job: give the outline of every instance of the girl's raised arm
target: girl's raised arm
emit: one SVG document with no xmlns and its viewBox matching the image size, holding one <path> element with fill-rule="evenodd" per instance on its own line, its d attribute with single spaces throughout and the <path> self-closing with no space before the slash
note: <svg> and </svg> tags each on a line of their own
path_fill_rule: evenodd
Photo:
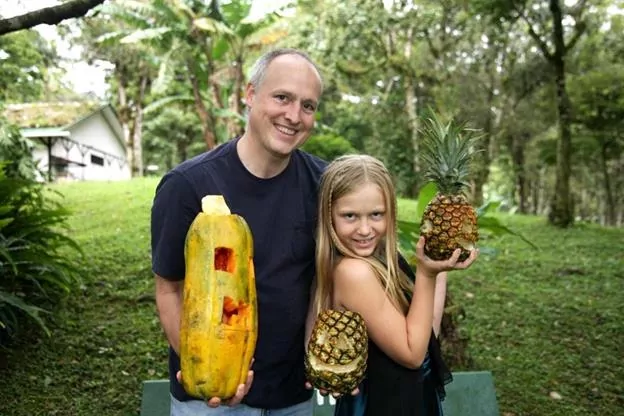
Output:
<svg viewBox="0 0 624 416">
<path fill-rule="evenodd" d="M 418 265 L 412 300 L 406 316 L 394 306 L 372 268 L 365 261 L 354 258 L 343 258 L 334 270 L 334 302 L 337 306 L 359 313 L 366 323 L 369 335 L 374 343 L 396 362 L 408 368 L 419 368 L 424 360 L 428 346 L 433 324 L 434 298 L 437 274 L 444 271 L 467 268 L 477 257 L 476 250 L 464 263 L 457 263 L 459 249 L 448 261 L 433 261 L 425 257 L 423 252 L 424 240 L 422 237 L 417 244 Z"/>
</svg>

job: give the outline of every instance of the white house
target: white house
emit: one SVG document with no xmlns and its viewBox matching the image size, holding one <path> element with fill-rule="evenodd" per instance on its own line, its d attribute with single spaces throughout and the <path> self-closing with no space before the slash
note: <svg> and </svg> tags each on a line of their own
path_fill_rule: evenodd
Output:
<svg viewBox="0 0 624 416">
<path fill-rule="evenodd" d="M 114 109 L 110 104 L 104 104 L 88 102 L 53 102 L 49 103 L 34 103 L 12 104 L 6 106 L 6 116 L 20 127 L 23 136 L 29 139 L 32 144 L 34 157 L 45 176 L 39 179 L 49 181 L 74 180 L 112 181 L 131 179 L 131 173 L 125 150 L 122 127 Z"/>
</svg>

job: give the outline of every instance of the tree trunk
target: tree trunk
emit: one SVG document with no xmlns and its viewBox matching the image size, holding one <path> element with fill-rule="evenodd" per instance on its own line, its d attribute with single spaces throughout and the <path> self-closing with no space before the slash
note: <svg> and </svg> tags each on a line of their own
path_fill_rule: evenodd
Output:
<svg viewBox="0 0 624 416">
<path fill-rule="evenodd" d="M 487 108 L 487 115 L 485 119 L 483 133 L 484 133 L 480 140 L 479 147 L 481 151 L 478 153 L 479 163 L 474 175 L 474 181 L 473 198 L 472 203 L 476 206 L 480 206 L 484 203 L 483 192 L 483 186 L 487 183 L 489 176 L 491 160 L 490 149 L 491 138 L 493 133 L 494 115 L 491 110 L 494 99 L 494 88 L 492 84 L 490 91 L 488 91 Z"/>
<path fill-rule="evenodd" d="M 611 182 L 607 161 L 608 160 L 607 153 L 608 152 L 606 140 L 601 140 L 601 168 L 603 175 L 603 185 L 606 198 L 605 205 L 605 221 L 606 225 L 613 226 L 616 222 L 616 209 L 614 196 L 612 191 Z"/>
<path fill-rule="evenodd" d="M 134 148 L 132 144 L 134 131 L 133 133 L 130 121 L 132 117 L 132 112 L 129 106 L 127 94 L 128 83 L 126 69 L 122 64 L 116 62 L 114 73 L 118 81 L 117 93 L 119 105 L 119 116 L 122 129 L 126 155 L 128 166 L 132 176 L 135 156 L 134 153 Z"/>
<path fill-rule="evenodd" d="M 496 81 L 498 77 L 496 61 L 497 53 L 488 54 L 489 58 L 486 63 L 486 70 L 489 80 L 486 102 L 486 116 L 483 125 L 483 135 L 480 141 L 479 147 L 481 151 L 477 154 L 480 162 L 474 176 L 473 205 L 480 206 L 484 203 L 483 192 L 483 188 L 489 178 L 491 159 L 490 147 L 495 123 L 495 115 L 492 109 L 494 105 L 495 97 Z"/>
<path fill-rule="evenodd" d="M 566 227 L 572 225 L 574 220 L 572 202 L 570 192 L 571 160 L 571 141 L 570 118 L 571 106 L 566 89 L 565 62 L 565 47 L 563 35 L 562 16 L 561 8 L 558 0 L 550 0 L 550 9 L 553 19 L 553 39 L 555 50 L 551 60 L 555 73 L 559 130 L 559 139 L 557 147 L 556 178 L 555 189 L 548 218 L 550 224 L 561 227 Z"/>
<path fill-rule="evenodd" d="M 624 178 L 624 152 L 617 162 L 614 175 L 615 183 L 614 187 L 616 198 L 617 215 L 617 219 L 616 223 L 618 227 L 622 226 L 624 222 L 624 180 L 621 178 Z"/>
<path fill-rule="evenodd" d="M 480 206 L 484 203 L 483 186 L 487 183 L 489 176 L 489 170 L 491 162 L 491 158 L 489 150 L 491 139 L 491 133 L 485 132 L 487 128 L 486 126 L 480 147 L 482 151 L 479 153 L 480 157 L 479 167 L 476 170 L 474 176 L 473 194 L 472 199 L 472 204 L 476 206 Z"/>
<path fill-rule="evenodd" d="M 207 150 L 213 149 L 216 145 L 216 135 L 214 132 L 214 119 L 206 107 L 201 95 L 199 83 L 191 65 L 187 65 L 188 71 L 189 71 L 188 75 L 190 79 L 193 91 L 194 102 L 197 113 L 202 123 L 203 133 L 203 137 L 206 144 Z"/>
<path fill-rule="evenodd" d="M 516 189 L 516 194 L 518 199 L 519 211 L 520 213 L 524 214 L 528 213 L 527 206 L 526 168 L 525 163 L 524 140 L 522 143 L 518 143 L 519 139 L 516 139 L 514 145 L 514 150 L 512 155 L 515 167 Z"/>
<path fill-rule="evenodd" d="M 527 213 L 526 175 L 525 158 L 525 141 L 523 137 L 518 137 L 524 134 L 522 133 L 513 133 L 507 136 L 507 145 L 511 156 L 512 168 L 514 175 L 514 198 L 519 207 L 519 212 L 523 213 Z"/>
<path fill-rule="evenodd" d="M 418 100 L 416 94 L 416 86 L 413 71 L 411 71 L 411 62 L 413 38 L 413 27 L 409 27 L 405 46 L 404 55 L 406 64 L 409 69 L 408 73 L 404 74 L 406 83 L 405 88 L 405 107 L 408 118 L 409 132 L 411 139 L 413 158 L 412 162 L 413 166 L 413 177 L 411 189 L 412 197 L 417 196 L 423 180 L 421 176 L 421 170 L 419 154 L 419 136 L 418 104 Z"/>
<path fill-rule="evenodd" d="M 133 176 L 143 176 L 144 172 L 142 153 L 142 140 L 143 118 L 143 104 L 149 80 L 149 76 L 146 74 L 142 74 L 140 81 L 140 85 L 137 99 L 135 103 L 134 122 L 134 128 L 132 140 L 133 151 L 134 155 L 132 168 Z"/>
<path fill-rule="evenodd" d="M 531 205 L 531 214 L 535 215 L 539 215 L 540 204 L 541 200 L 540 201 L 542 183 L 541 178 L 541 169 L 536 175 L 531 187 L 531 196 L 532 194 L 531 200 L 532 204 Z"/>
<path fill-rule="evenodd" d="M 238 117 L 243 115 L 243 109 L 241 99 L 241 94 L 244 81 L 243 63 L 243 58 L 240 54 L 235 58 L 234 69 L 234 83 L 233 90 L 230 97 L 229 107 L 233 114 L 228 119 L 227 127 L 228 131 L 228 138 L 230 138 L 242 135 L 244 127 L 242 125 Z"/>
<path fill-rule="evenodd" d="M 550 202 L 549 200 L 550 196 L 548 191 L 550 190 L 547 186 L 547 176 L 549 173 L 547 166 L 542 166 L 539 170 L 540 185 L 537 191 L 538 195 L 536 203 L 537 203 L 536 215 L 542 215 L 546 213 Z"/>
<path fill-rule="evenodd" d="M 474 361 L 468 350 L 468 346 L 470 339 L 467 335 L 459 330 L 460 322 L 466 319 L 465 309 L 457 302 L 450 292 L 447 291 L 445 306 L 441 324 L 439 337 L 441 345 L 442 355 L 447 366 L 455 371 L 462 369 L 466 370 L 473 367 Z"/>
</svg>

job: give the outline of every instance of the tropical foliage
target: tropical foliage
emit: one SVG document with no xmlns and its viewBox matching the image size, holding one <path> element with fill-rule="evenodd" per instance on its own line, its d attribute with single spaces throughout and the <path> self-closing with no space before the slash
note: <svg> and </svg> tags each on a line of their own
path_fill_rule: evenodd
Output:
<svg viewBox="0 0 624 416">
<path fill-rule="evenodd" d="M 36 165 L 32 158 L 29 142 L 21 136 L 17 127 L 0 118 L 0 277 L 0 345 L 7 343 L 19 331 L 21 322 L 35 322 L 44 332 L 49 334 L 45 316 L 61 298 L 77 286 L 80 269 L 71 254 L 81 253 L 80 247 L 67 236 L 66 222 L 71 213 L 62 204 L 61 197 L 35 180 Z"/>
<path fill-rule="evenodd" d="M 74 251 L 80 252 L 78 245 L 66 235 L 65 224 L 70 212 L 61 206 L 56 197 L 52 195 L 40 184 L 28 178 L 8 177 L 3 166 L 0 172 L 0 240 L 0 274 L 3 278 L 0 282 L 0 342 L 13 335 L 19 328 L 20 319 L 26 317 L 31 319 L 47 332 L 47 327 L 41 313 L 47 312 L 46 307 L 55 303 L 63 295 L 75 288 L 79 280 L 79 269 L 75 260 L 70 260 L 68 249 Z"/>
</svg>

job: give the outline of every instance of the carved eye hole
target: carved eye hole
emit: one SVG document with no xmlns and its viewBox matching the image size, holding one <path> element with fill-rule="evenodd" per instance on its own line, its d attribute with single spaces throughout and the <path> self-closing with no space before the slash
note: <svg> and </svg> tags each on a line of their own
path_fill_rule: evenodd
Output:
<svg viewBox="0 0 624 416">
<path fill-rule="evenodd" d="M 218 247 L 215 249 L 214 260 L 214 266 L 215 270 L 224 271 L 229 273 L 233 273 L 235 268 L 234 253 L 231 248 L 223 247 Z"/>
</svg>

